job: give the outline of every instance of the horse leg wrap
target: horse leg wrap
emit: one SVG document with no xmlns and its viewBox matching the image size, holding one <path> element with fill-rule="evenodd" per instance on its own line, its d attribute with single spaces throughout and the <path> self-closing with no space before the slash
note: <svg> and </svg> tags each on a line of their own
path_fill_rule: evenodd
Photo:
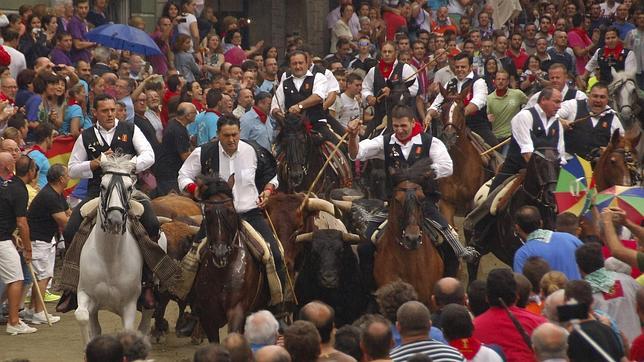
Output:
<svg viewBox="0 0 644 362">
<path fill-rule="evenodd" d="M 434 220 L 427 219 L 432 226 L 438 231 L 449 244 L 453 249 L 458 258 L 463 258 L 465 261 L 470 262 L 480 256 L 478 252 L 472 247 L 468 246 L 464 246 L 460 243 L 458 235 L 451 225 L 445 228 L 444 228 Z"/>
</svg>

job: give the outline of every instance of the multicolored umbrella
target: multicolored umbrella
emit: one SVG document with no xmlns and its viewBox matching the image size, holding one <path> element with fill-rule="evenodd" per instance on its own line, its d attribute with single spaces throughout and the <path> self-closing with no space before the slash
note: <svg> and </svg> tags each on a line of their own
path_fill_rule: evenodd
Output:
<svg viewBox="0 0 644 362">
<path fill-rule="evenodd" d="M 592 169 L 590 163 L 578 155 L 571 159 L 561 168 L 558 179 L 555 191 L 555 198 L 559 213 L 570 212 L 578 216 L 586 212 L 590 206 L 590 199 L 588 196 L 594 188 L 594 182 L 592 178 Z"/>
<path fill-rule="evenodd" d="M 644 188 L 639 186 L 614 186 L 597 194 L 595 200 L 595 204 L 600 211 L 607 207 L 618 207 L 625 211 L 628 219 L 639 225 L 644 218 Z"/>
</svg>

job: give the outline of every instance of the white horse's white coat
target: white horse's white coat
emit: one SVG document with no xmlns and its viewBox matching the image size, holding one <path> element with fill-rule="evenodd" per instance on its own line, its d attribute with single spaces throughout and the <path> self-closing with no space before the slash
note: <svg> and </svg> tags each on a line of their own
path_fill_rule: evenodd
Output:
<svg viewBox="0 0 644 362">
<path fill-rule="evenodd" d="M 106 219 L 98 209 L 96 223 L 82 250 L 80 260 L 80 274 L 78 288 L 78 307 L 75 312 L 75 316 L 80 325 L 83 346 L 102 333 L 98 318 L 98 310 L 108 310 L 122 317 L 123 329 L 134 329 L 137 301 L 141 291 L 141 283 L 143 259 L 137 243 L 127 226 L 123 234 L 114 231 L 123 226 L 119 211 L 110 211 L 106 214 L 108 227 L 104 230 L 101 226 Z M 109 174 L 108 171 L 128 174 L 135 169 L 136 159 L 129 160 L 121 156 L 101 156 L 101 166 L 106 173 L 102 179 L 102 185 L 106 187 L 112 177 L 122 177 L 128 201 L 131 195 L 132 177 Z M 114 187 L 109 198 L 107 207 L 122 208 L 118 187 Z M 144 333 L 148 332 L 152 311 L 145 311 L 138 329 Z"/>
</svg>

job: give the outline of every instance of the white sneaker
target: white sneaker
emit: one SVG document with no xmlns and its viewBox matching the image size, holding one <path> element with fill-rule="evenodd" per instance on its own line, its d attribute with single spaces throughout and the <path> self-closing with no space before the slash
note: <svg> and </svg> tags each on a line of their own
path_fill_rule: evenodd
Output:
<svg viewBox="0 0 644 362">
<path fill-rule="evenodd" d="M 32 317 L 31 323 L 36 325 L 43 324 L 47 324 L 47 318 L 45 314 L 44 310 L 38 313 L 34 313 Z M 49 314 L 49 319 L 52 324 L 57 322 L 61 319 L 59 318 L 61 317 L 53 315 Z"/>
<path fill-rule="evenodd" d="M 29 323 L 31 323 L 34 314 L 34 310 L 32 309 L 25 308 L 19 312 L 19 317 L 20 319 Z"/>
<path fill-rule="evenodd" d="M 26 324 L 21 320 L 20 319 L 18 323 L 17 324 L 13 326 L 7 323 L 6 332 L 11 335 L 26 334 L 34 333 L 38 330 L 35 328 L 31 327 Z"/>
</svg>

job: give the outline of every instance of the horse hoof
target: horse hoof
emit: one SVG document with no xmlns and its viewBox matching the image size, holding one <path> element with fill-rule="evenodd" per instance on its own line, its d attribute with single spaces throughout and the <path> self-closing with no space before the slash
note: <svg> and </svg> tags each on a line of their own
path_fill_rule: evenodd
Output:
<svg viewBox="0 0 644 362">
<path fill-rule="evenodd" d="M 166 337 L 165 333 L 152 333 L 150 337 L 152 343 L 155 344 L 160 344 L 162 345 L 166 343 Z"/>
</svg>

